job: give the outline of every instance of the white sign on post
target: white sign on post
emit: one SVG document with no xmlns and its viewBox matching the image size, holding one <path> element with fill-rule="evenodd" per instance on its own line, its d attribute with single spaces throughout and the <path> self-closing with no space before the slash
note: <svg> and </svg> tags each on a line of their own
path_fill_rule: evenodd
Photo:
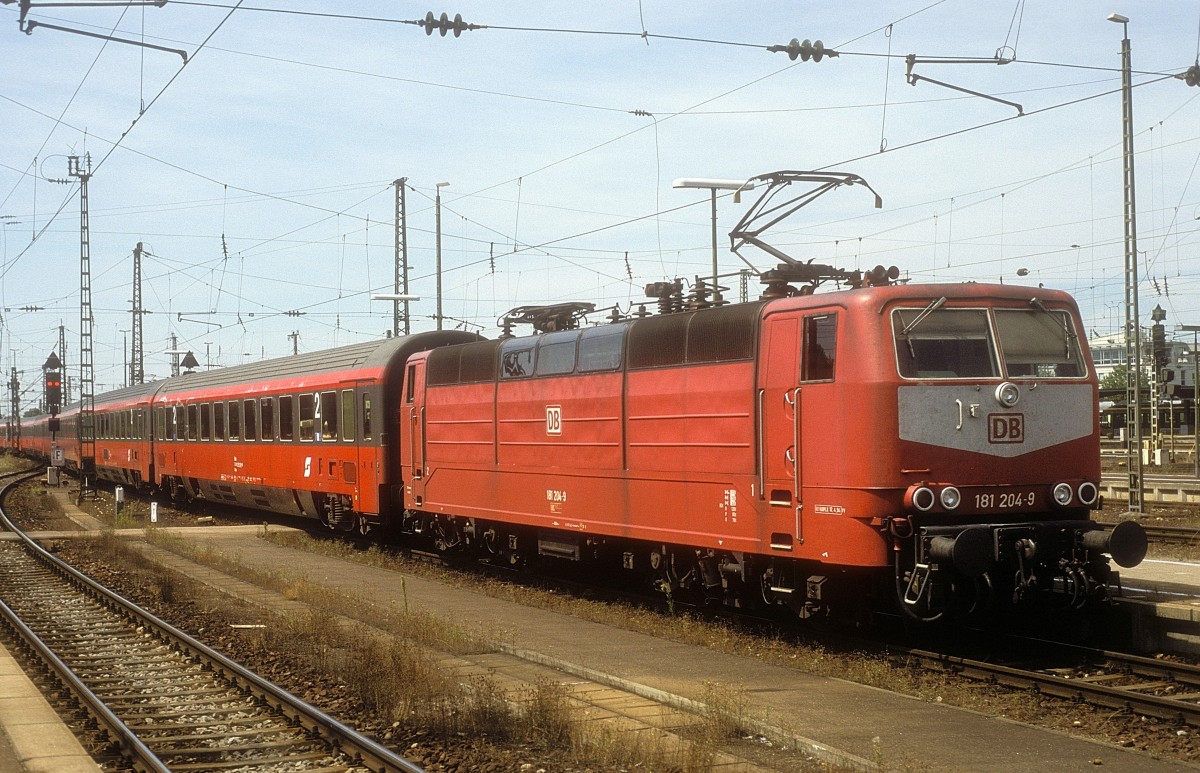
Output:
<svg viewBox="0 0 1200 773">
<path fill-rule="evenodd" d="M 158 502 L 151 502 L 150 517 L 151 523 L 157 523 L 158 519 Z"/>
</svg>

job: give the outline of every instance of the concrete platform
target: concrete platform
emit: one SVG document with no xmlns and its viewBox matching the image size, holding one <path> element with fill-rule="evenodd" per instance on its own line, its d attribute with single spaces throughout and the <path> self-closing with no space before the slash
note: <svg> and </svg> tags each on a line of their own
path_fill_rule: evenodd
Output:
<svg viewBox="0 0 1200 773">
<path fill-rule="evenodd" d="M 1137 567 L 1121 570 L 1122 588 L 1120 606 L 1128 618 L 1132 633 L 1130 643 L 1142 651 L 1167 652 L 1200 658 L 1200 564 L 1185 562 L 1148 559 Z"/>
<path fill-rule="evenodd" d="M 101 769 L 87 752 L 6 649 L 0 646 L 0 769 L 6 773 L 99 773 Z"/>
</svg>

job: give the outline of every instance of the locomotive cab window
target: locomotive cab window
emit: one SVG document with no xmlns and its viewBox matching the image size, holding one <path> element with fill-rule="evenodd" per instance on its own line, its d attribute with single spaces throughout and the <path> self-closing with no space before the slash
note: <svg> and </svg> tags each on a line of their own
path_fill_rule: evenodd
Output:
<svg viewBox="0 0 1200 773">
<path fill-rule="evenodd" d="M 1062 311 L 1052 311 L 1044 307 L 1031 309 L 995 309 L 995 315 L 997 332 L 1006 374 L 1011 377 L 1056 378 L 1078 378 L 1086 375 L 1077 335 L 1070 315 Z"/>
<path fill-rule="evenodd" d="M 837 316 L 833 314 L 805 317 L 803 325 L 803 343 L 801 380 L 806 382 L 817 381 L 829 381 L 834 379 L 837 345 Z"/>
<path fill-rule="evenodd" d="M 898 369 L 901 376 L 908 378 L 934 379 L 971 378 L 999 378 L 996 350 L 985 309 L 945 308 L 935 301 L 925 308 L 907 308 L 893 310 L 892 323 Z"/>
</svg>

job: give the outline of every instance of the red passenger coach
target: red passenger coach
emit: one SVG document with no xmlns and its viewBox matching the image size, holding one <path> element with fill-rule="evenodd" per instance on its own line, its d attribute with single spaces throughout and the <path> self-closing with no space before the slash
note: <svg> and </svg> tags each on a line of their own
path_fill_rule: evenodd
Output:
<svg viewBox="0 0 1200 773">
<path fill-rule="evenodd" d="M 669 314 L 591 328 L 439 348 L 413 355 L 407 366 L 400 429 L 407 526 L 414 532 L 433 534 L 440 548 L 469 547 L 516 565 L 538 555 L 611 563 L 612 568 L 646 574 L 659 588 L 691 589 L 724 603 L 785 603 L 803 613 L 886 594 L 918 620 L 934 620 L 950 612 L 1052 594 L 1078 606 L 1101 595 L 1111 576 L 1104 552 L 1124 566 L 1140 562 L 1146 543 L 1136 524 L 1107 535 L 1088 516 L 1098 505 L 1099 451 L 1095 381 L 1074 301 L 1059 291 L 974 284 L 871 286 L 869 280 L 849 290 Z"/>
<path fill-rule="evenodd" d="M 408 356 L 420 349 L 477 339 L 471 334 L 447 330 L 389 339 L 247 365 L 190 374 L 164 382 L 152 397 L 153 481 L 176 497 L 199 497 L 237 505 L 315 518 L 338 530 L 370 530 L 399 493 L 394 431 L 388 420 L 397 410 L 399 375 Z"/>
</svg>

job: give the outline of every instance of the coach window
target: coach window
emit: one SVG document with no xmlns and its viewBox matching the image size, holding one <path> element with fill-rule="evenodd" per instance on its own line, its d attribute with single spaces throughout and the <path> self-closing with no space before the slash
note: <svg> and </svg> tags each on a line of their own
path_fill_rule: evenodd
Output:
<svg viewBox="0 0 1200 773">
<path fill-rule="evenodd" d="M 166 440 L 166 413 L 164 407 L 155 407 L 153 411 L 154 440 Z"/>
<path fill-rule="evenodd" d="M 274 398 L 269 397 L 260 399 L 260 437 L 264 442 L 273 441 L 276 435 L 275 428 L 277 423 L 275 419 L 275 402 Z"/>
<path fill-rule="evenodd" d="M 805 317 L 803 328 L 802 381 L 828 381 L 834 379 L 837 343 L 837 317 L 834 313 L 826 315 Z"/>
<path fill-rule="evenodd" d="M 200 440 L 205 441 L 210 440 L 212 436 L 212 406 L 208 403 L 202 403 L 200 406 Z"/>
<path fill-rule="evenodd" d="M 544 335 L 538 340 L 536 375 L 557 375 L 568 374 L 574 371 L 576 359 L 577 344 L 579 336 L 579 331 L 563 331 Z"/>
<path fill-rule="evenodd" d="M 285 441 L 291 441 L 294 437 L 294 402 L 295 398 L 292 396 L 281 396 L 279 399 L 279 406 L 278 416 L 279 420 L 278 433 L 280 440 Z"/>
<path fill-rule="evenodd" d="M 222 402 L 213 403 L 214 421 L 214 431 L 213 440 L 224 440 L 226 436 L 226 404 Z"/>
<path fill-rule="evenodd" d="M 535 339 L 528 338 L 510 339 L 501 344 L 500 352 L 501 378 L 505 379 L 531 376 L 534 371 L 534 353 Z"/>
<path fill-rule="evenodd" d="M 243 422 L 242 426 L 243 430 L 243 439 L 247 441 L 253 441 L 257 440 L 257 425 L 256 421 L 258 409 L 258 402 L 254 399 L 248 399 L 243 401 L 241 406 Z"/>
<path fill-rule="evenodd" d="M 229 440 L 238 440 L 241 436 L 241 407 L 238 401 L 230 401 L 227 405 L 227 427 Z"/>
<path fill-rule="evenodd" d="M 355 396 L 353 390 L 344 390 L 341 394 L 341 416 L 342 440 L 353 441 L 355 438 Z"/>
<path fill-rule="evenodd" d="M 197 440 L 199 427 L 200 427 L 199 412 L 198 406 L 194 404 L 190 404 L 186 406 L 186 417 L 187 431 L 186 436 L 188 440 L 193 441 Z"/>
<path fill-rule="evenodd" d="M 306 393 L 298 396 L 299 441 L 313 441 L 315 430 L 316 413 L 314 394 Z"/>
<path fill-rule="evenodd" d="M 338 416 L 339 406 L 337 393 L 333 391 L 319 393 L 319 410 L 318 421 L 320 433 L 318 440 L 333 441 L 338 440 Z"/>
<path fill-rule="evenodd" d="M 372 438 L 371 408 L 371 399 L 369 394 L 362 394 L 362 439 L 369 440 Z"/>
</svg>

